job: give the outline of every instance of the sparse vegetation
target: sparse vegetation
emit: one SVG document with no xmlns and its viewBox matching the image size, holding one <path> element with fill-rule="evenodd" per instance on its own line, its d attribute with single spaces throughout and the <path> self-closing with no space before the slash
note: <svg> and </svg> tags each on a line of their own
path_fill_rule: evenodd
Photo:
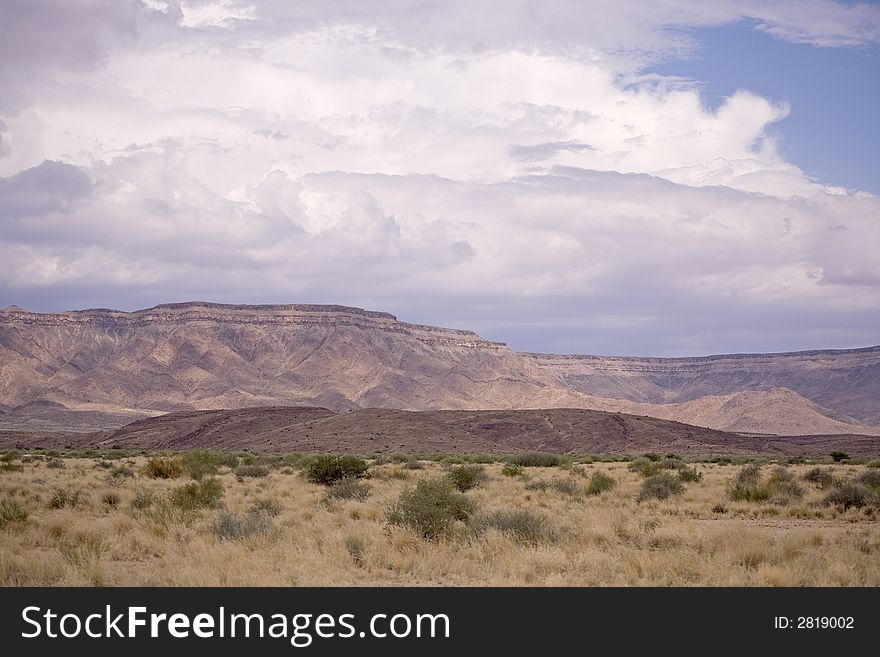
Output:
<svg viewBox="0 0 880 657">
<path fill-rule="evenodd" d="M 351 478 L 360 478 L 366 476 L 368 469 L 367 463 L 362 459 L 354 456 L 342 455 L 322 455 L 312 458 L 305 467 L 305 477 L 310 483 L 329 485 L 342 479 Z"/>
<path fill-rule="evenodd" d="M 180 458 L 164 457 L 154 457 L 148 459 L 143 469 L 143 474 L 147 477 L 152 478 L 165 479 L 178 478 L 183 472 L 183 464 Z"/>
<path fill-rule="evenodd" d="M 789 469 L 782 467 L 777 467 L 765 481 L 762 477 L 762 472 L 760 464 L 750 464 L 742 467 L 729 486 L 729 496 L 733 501 L 770 502 L 775 504 L 788 505 L 801 500 L 804 494 L 803 488 L 797 483 L 793 474 Z"/>
<path fill-rule="evenodd" d="M 848 482 L 840 485 L 825 497 L 824 501 L 825 505 L 841 507 L 844 511 L 850 508 L 860 508 L 871 505 L 877 505 L 877 496 L 866 487 L 853 483 Z"/>
<path fill-rule="evenodd" d="M 501 473 L 504 476 L 510 477 L 519 476 L 523 474 L 524 470 L 522 466 L 515 464 L 511 463 L 507 463 L 502 466 Z"/>
<path fill-rule="evenodd" d="M 16 500 L 4 498 L 0 500 L 0 529 L 3 529 L 9 525 L 24 523 L 28 516 L 27 510 Z"/>
<path fill-rule="evenodd" d="M 850 458 L 849 454 L 843 451 L 833 451 L 829 454 L 833 461 L 840 462 L 851 459 Z"/>
<path fill-rule="evenodd" d="M 561 456 L 556 454 L 537 452 L 532 453 L 524 453 L 511 455 L 507 459 L 507 463 L 512 465 L 524 467 L 557 467 L 563 464 L 566 460 Z"/>
<path fill-rule="evenodd" d="M 75 491 L 65 488 L 63 489 L 56 489 L 49 500 L 49 507 L 52 509 L 71 508 L 76 507 L 80 500 L 81 496 L 80 491 Z"/>
<path fill-rule="evenodd" d="M 451 468 L 448 475 L 451 481 L 459 491 L 464 492 L 477 486 L 488 479 L 483 466 L 479 465 L 462 465 Z"/>
<path fill-rule="evenodd" d="M 9 462 L 0 463 L 0 473 L 4 473 L 23 472 L 25 467 L 22 464 Z"/>
<path fill-rule="evenodd" d="M 644 477 L 650 477 L 658 473 L 660 469 L 658 462 L 649 458 L 643 456 L 635 459 L 629 463 L 628 468 L 631 472 L 635 472 Z"/>
<path fill-rule="evenodd" d="M 650 476 L 644 481 L 637 497 L 637 502 L 642 502 L 651 499 L 664 500 L 676 495 L 683 493 L 684 487 L 680 479 L 666 472 L 661 473 Z"/>
<path fill-rule="evenodd" d="M 813 484 L 821 490 L 828 489 L 836 485 L 837 481 L 830 468 L 826 468 L 814 467 L 805 473 L 803 479 L 808 482 Z"/>
<path fill-rule="evenodd" d="M 215 475 L 221 467 L 225 466 L 231 468 L 235 468 L 238 464 L 238 459 L 235 455 L 227 454 L 205 450 L 193 450 L 184 454 L 181 460 L 184 472 L 194 480 L 200 480 L 205 476 Z"/>
<path fill-rule="evenodd" d="M 420 480 L 415 487 L 404 491 L 388 513 L 389 524 L 404 526 L 416 532 L 424 538 L 432 540 L 451 534 L 455 521 L 466 521 L 475 511 L 475 503 L 464 494 L 458 491 L 448 478 L 434 478 Z"/>
<path fill-rule="evenodd" d="M 223 484 L 215 478 L 207 478 L 197 482 L 192 482 L 181 486 L 173 490 L 168 497 L 168 501 L 171 506 L 183 511 L 190 511 L 217 506 L 223 495 Z"/>
<path fill-rule="evenodd" d="M 255 465 L 241 465 L 235 468 L 233 472 L 237 480 L 242 481 L 246 478 L 261 478 L 266 477 L 270 474 L 270 470 L 266 466 L 253 464 Z"/>
<path fill-rule="evenodd" d="M 684 494 L 672 494 L 659 503 L 637 497 L 650 480 L 628 469 L 630 458 L 593 456 L 587 468 L 580 457 L 564 458 L 561 467 L 531 467 L 512 477 L 502 476 L 505 456 L 486 464 L 492 455 L 401 454 L 372 469 L 368 498 L 342 496 L 327 504 L 333 485 L 317 488 L 304 477 L 280 475 L 284 468 L 304 469 L 316 457 L 299 454 L 237 453 L 242 465 L 267 468 L 274 476 L 240 481 L 229 466 L 194 481 L 145 477 L 141 474 L 149 458 L 184 458 L 170 453 L 110 455 L 94 450 L 67 450 L 46 458 L 62 458 L 65 468 L 45 469 L 44 451 L 16 451 L 0 463 L 34 463 L 0 477 L 0 572 L 0 585 L 207 585 L 298 585 L 429 584 L 700 585 L 880 585 L 880 512 L 875 469 L 854 459 L 818 469 L 832 473 L 833 483 L 821 490 L 809 475 L 817 459 L 778 459 L 786 468 L 762 461 L 755 482 L 769 491 L 768 499 L 730 501 L 729 491 L 748 459 L 733 456 L 730 464 L 705 464 L 689 456 L 684 467 L 671 467 L 678 457 L 665 453 L 639 457 L 661 466 L 658 472 L 687 487 Z M 461 494 L 449 480 L 450 469 L 479 462 L 488 476 L 477 489 Z M 698 485 L 680 482 L 686 468 L 704 475 Z M 111 486 L 110 475 L 118 466 L 136 476 L 121 474 Z M 792 484 L 802 489 L 802 498 L 788 494 Z M 19 510 L 30 514 L 21 523 Z"/>
<path fill-rule="evenodd" d="M 472 526 L 475 533 L 480 536 L 490 529 L 498 531 L 508 536 L 513 540 L 534 545 L 543 542 L 552 542 L 557 537 L 546 518 L 528 510 L 500 510 L 489 513 L 482 514 L 473 519 Z"/>
<path fill-rule="evenodd" d="M 678 470 L 679 478 L 682 482 L 686 482 L 693 483 L 702 481 L 704 475 L 694 467 L 684 467 Z"/>
<path fill-rule="evenodd" d="M 345 500 L 349 499 L 362 500 L 366 499 L 370 493 L 370 486 L 366 483 L 356 478 L 351 477 L 339 480 L 328 486 L 325 495 L 325 499 L 329 501 L 336 500 Z"/>
<path fill-rule="evenodd" d="M 601 471 L 596 471 L 591 477 L 585 491 L 588 496 L 599 495 L 604 492 L 612 490 L 615 486 L 616 482 L 613 478 Z"/>
<path fill-rule="evenodd" d="M 260 511 L 248 511 L 241 515 L 224 511 L 220 511 L 213 525 L 214 532 L 221 541 L 242 540 L 252 536 L 269 532 L 273 527 L 271 518 L 267 513 Z"/>
</svg>

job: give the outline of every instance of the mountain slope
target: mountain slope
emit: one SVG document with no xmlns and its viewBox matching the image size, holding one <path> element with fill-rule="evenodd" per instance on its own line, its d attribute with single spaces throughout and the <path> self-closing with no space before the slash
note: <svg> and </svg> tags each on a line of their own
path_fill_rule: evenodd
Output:
<svg viewBox="0 0 880 657">
<path fill-rule="evenodd" d="M 0 311 L 0 429 L 58 428 L 80 431 L 118 427 L 133 419 L 183 409 L 232 409 L 261 406 L 320 406 L 336 411 L 372 407 L 406 410 L 583 408 L 626 412 L 739 431 L 799 435 L 814 433 L 865 434 L 875 432 L 835 407 L 829 411 L 790 391 L 782 392 L 766 385 L 775 371 L 792 378 L 799 366 L 816 386 L 821 378 L 812 371 L 820 368 L 827 383 L 812 392 L 840 399 L 826 390 L 845 380 L 847 387 L 862 374 L 867 384 L 858 404 L 869 416 L 878 403 L 870 383 L 873 350 L 727 358 L 686 359 L 686 365 L 672 365 L 661 359 L 602 359 L 514 353 L 502 343 L 484 340 L 473 332 L 399 322 L 393 315 L 340 306 L 298 305 L 244 306 L 195 302 L 163 305 L 131 313 L 103 309 L 35 314 L 13 306 Z M 692 397 L 693 390 L 733 387 L 743 371 L 758 374 L 764 366 L 768 373 L 762 391 L 745 393 L 749 388 Z"/>
<path fill-rule="evenodd" d="M 746 354 L 683 358 L 604 357 L 580 355 L 523 354 L 540 368 L 571 388 L 587 394 L 657 404 L 685 402 L 707 396 L 721 396 L 748 390 L 767 391 L 777 388 L 788 388 L 824 408 L 844 414 L 870 425 L 880 425 L 880 345 L 861 349 L 812 351 L 772 354 Z"/>
</svg>

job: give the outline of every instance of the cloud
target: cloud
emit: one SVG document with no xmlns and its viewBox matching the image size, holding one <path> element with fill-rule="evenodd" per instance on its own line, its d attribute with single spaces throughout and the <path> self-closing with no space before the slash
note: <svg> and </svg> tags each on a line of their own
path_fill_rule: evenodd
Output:
<svg viewBox="0 0 880 657">
<path fill-rule="evenodd" d="M 880 20 L 874 7 L 826 2 L 568 2 L 350 2 L 78 0 L 70 3 L 5 2 L 0 23 L 0 302 L 46 308 L 98 305 L 130 308 L 190 298 L 258 302 L 340 302 L 389 310 L 407 319 L 473 326 L 520 347 L 578 351 L 681 352 L 758 348 L 761 334 L 776 345 L 816 346 L 876 340 L 880 278 L 877 198 L 812 180 L 783 156 L 770 131 L 792 108 L 741 90 L 713 109 L 706 107 L 697 84 L 639 72 L 643 64 L 694 48 L 686 28 L 746 21 L 783 39 L 823 46 L 851 46 L 877 42 Z"/>
</svg>

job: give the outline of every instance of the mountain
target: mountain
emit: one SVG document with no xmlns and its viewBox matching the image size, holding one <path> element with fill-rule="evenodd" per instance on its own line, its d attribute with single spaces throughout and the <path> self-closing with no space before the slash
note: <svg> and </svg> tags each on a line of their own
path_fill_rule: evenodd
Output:
<svg viewBox="0 0 880 657">
<path fill-rule="evenodd" d="M 180 410 L 234 409 L 270 406 L 316 406 L 338 411 L 374 407 L 403 410 L 580 408 L 623 412 L 689 422 L 712 428 L 772 434 L 869 434 L 877 432 L 849 416 L 843 406 L 856 406 L 866 418 L 876 412 L 877 386 L 872 383 L 880 349 L 797 354 L 675 359 L 674 366 L 661 359 L 603 359 L 515 353 L 502 343 L 487 341 L 470 331 L 404 323 L 387 313 L 333 305 L 234 305 L 194 302 L 162 305 L 133 313 L 104 309 L 35 314 L 13 306 L 0 311 L 0 428 L 28 429 L 54 426 L 76 431 L 118 427 L 135 419 Z M 795 387 L 800 370 L 814 401 Z M 859 379 L 869 387 L 849 395 L 829 388 L 852 390 Z M 834 406 L 815 404 L 815 395 L 838 403 Z M 774 374 L 792 385 L 769 386 Z M 766 363 L 768 375 L 753 385 Z M 823 366 L 824 378 L 812 371 Z M 701 396 L 688 391 L 709 390 Z"/>
<path fill-rule="evenodd" d="M 670 358 L 609 357 L 578 355 L 524 354 L 530 361 L 569 387 L 586 394 L 654 404 L 680 403 L 708 396 L 723 396 L 744 391 L 769 391 L 776 388 L 786 388 L 825 408 L 873 426 L 880 426 L 880 345 L 861 349 L 810 351 L 787 353 L 721 355 L 704 357 Z"/>
</svg>

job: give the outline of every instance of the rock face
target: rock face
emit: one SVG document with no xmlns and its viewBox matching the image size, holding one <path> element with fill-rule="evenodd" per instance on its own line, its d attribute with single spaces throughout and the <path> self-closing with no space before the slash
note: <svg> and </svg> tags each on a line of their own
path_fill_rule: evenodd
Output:
<svg viewBox="0 0 880 657">
<path fill-rule="evenodd" d="M 685 402 L 708 396 L 722 396 L 745 391 L 769 391 L 775 388 L 786 388 L 825 408 L 873 426 L 880 425 L 880 345 L 863 349 L 812 351 L 772 354 L 727 355 L 690 358 L 651 358 L 605 357 L 572 355 L 524 354 L 535 364 L 571 388 L 588 394 L 654 404 L 665 404 Z"/>
<path fill-rule="evenodd" d="M 626 412 L 694 423 L 704 427 L 771 434 L 875 434 L 858 420 L 879 421 L 880 348 L 837 352 L 682 359 L 616 359 L 514 353 L 502 343 L 486 341 L 473 332 L 399 322 L 392 314 L 331 305 L 280 305 L 246 306 L 193 302 L 163 305 L 131 313 L 105 309 L 36 314 L 14 306 L 0 310 L 0 429 L 58 426 L 73 430 L 117 427 L 134 419 L 177 410 L 236 409 L 261 406 L 320 406 L 336 411 L 372 407 L 403 410 L 579 408 Z"/>
</svg>

